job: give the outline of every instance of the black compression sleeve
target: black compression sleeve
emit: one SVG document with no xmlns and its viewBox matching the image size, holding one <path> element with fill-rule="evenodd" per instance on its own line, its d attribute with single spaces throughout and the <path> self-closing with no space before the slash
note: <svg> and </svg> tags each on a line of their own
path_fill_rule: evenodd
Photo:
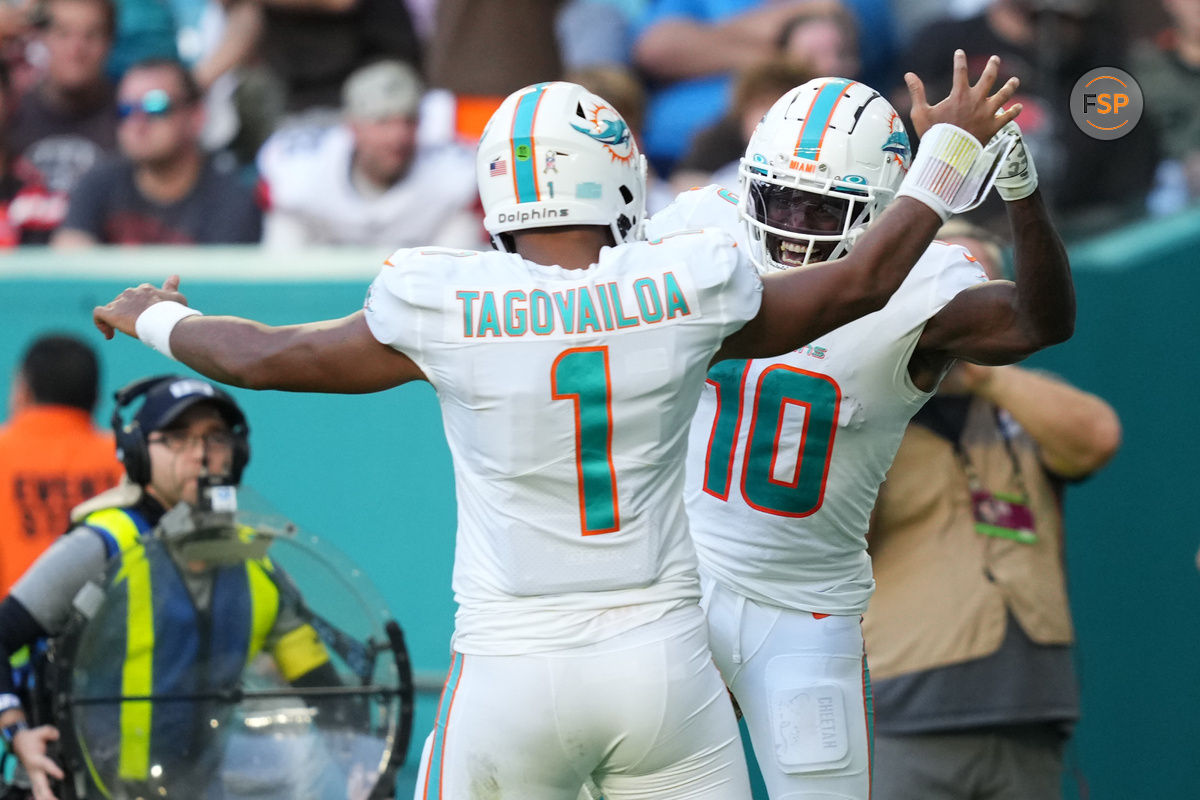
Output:
<svg viewBox="0 0 1200 800">
<path fill-rule="evenodd" d="M 26 645 L 31 645 L 41 638 L 45 638 L 48 634 L 20 602 L 10 595 L 0 602 L 0 694 L 14 692 L 12 672 L 7 666 L 11 656 Z"/>
</svg>

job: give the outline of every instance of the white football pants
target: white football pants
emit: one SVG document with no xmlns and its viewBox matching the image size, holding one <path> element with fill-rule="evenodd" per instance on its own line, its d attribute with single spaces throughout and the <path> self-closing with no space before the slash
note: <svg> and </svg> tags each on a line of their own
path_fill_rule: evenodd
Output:
<svg viewBox="0 0 1200 800">
<path fill-rule="evenodd" d="M 771 800 L 867 800 L 870 795 L 870 733 L 872 725 L 869 682 L 859 616 L 824 616 L 759 604 L 707 579 L 703 583 L 710 642 L 717 665 L 740 706 Z"/>
<path fill-rule="evenodd" d="M 594 781 L 606 800 L 751 800 L 748 774 L 732 706 L 711 657 L 700 610 L 693 606 L 599 644 L 557 652 L 510 656 L 466 655 L 455 652 L 432 735 L 426 740 L 415 797 L 419 800 L 466 800 L 479 797 L 520 798 L 524 800 L 576 800 L 585 781 Z"/>
</svg>

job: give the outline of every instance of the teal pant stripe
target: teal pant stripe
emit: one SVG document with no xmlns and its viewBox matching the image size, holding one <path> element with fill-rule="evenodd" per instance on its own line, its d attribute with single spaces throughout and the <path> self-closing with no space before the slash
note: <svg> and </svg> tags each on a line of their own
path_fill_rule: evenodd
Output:
<svg viewBox="0 0 1200 800">
<path fill-rule="evenodd" d="M 862 660 L 864 700 L 867 732 L 868 768 L 868 780 L 873 781 L 874 720 L 873 703 L 873 697 L 867 656 L 864 652 Z"/>
<path fill-rule="evenodd" d="M 797 157 L 812 160 L 817 160 L 824 134 L 833 111 L 844 90 L 853 82 L 847 79 L 835 79 L 825 83 L 819 91 L 811 107 L 809 116 L 805 121 L 795 153 Z"/>
<path fill-rule="evenodd" d="M 512 158 L 518 203 L 533 202 L 539 200 L 537 183 L 536 160 L 533 138 L 533 125 L 538 106 L 543 96 L 547 84 L 538 84 L 534 90 L 524 95 L 520 100 L 514 115 L 512 134 Z"/>
<path fill-rule="evenodd" d="M 426 777 L 427 790 L 424 795 L 425 800 L 441 800 L 441 778 L 445 740 L 445 735 L 449 714 L 461 675 L 463 660 L 462 653 L 455 653 L 448 678 L 440 702 L 434 730 L 434 740 L 431 750 L 429 767 Z M 417 796 L 421 796 L 419 788 Z"/>
</svg>

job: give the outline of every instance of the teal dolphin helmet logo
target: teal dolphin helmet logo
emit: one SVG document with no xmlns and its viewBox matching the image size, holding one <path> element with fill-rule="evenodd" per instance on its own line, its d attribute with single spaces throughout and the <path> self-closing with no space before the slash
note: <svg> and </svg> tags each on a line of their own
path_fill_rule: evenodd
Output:
<svg viewBox="0 0 1200 800">
<path fill-rule="evenodd" d="M 911 151 L 909 139 L 905 131 L 903 129 L 891 132 L 881 149 L 884 151 L 893 153 L 897 155 L 903 163 L 907 163 L 910 157 Z"/>
<path fill-rule="evenodd" d="M 572 123 L 574 129 L 600 142 L 610 145 L 622 145 L 628 142 L 630 133 L 625 122 L 621 120 L 605 119 L 598 122 L 601 129 L 597 132 L 576 124 Z"/>
<path fill-rule="evenodd" d="M 609 106 L 599 103 L 591 103 L 590 113 L 586 117 L 591 127 L 572 122 L 570 127 L 600 143 L 615 161 L 626 163 L 633 157 L 634 149 L 632 134 L 627 124 L 619 114 Z"/>
</svg>

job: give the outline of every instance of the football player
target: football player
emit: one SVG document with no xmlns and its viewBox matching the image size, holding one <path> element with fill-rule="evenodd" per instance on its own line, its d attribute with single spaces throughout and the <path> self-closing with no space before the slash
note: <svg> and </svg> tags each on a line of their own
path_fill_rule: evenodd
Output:
<svg viewBox="0 0 1200 800">
<path fill-rule="evenodd" d="M 971 177 L 987 159 L 983 145 L 1020 107 L 1002 110 L 1016 82 L 989 94 L 999 67 L 992 61 L 973 87 L 960 51 L 953 93 L 930 113 L 930 145 L 894 206 L 839 263 L 760 278 L 724 231 L 697 231 L 641 242 L 645 165 L 623 119 L 601 98 L 569 83 L 537 84 L 510 95 L 493 116 L 478 145 L 477 172 L 486 223 L 499 251 L 398 250 L 370 287 L 364 309 L 340 320 L 274 328 L 247 319 L 199 316 L 177 291 L 178 281 L 129 289 L 93 315 L 106 336 L 118 329 L 218 380 L 238 385 L 299 391 L 366 392 L 424 379 L 436 388 L 455 468 L 459 523 L 453 585 L 458 606 L 450 671 L 433 733 L 427 743 L 419 796 L 461 798 L 481 791 L 531 800 L 573 800 L 589 776 L 611 798 L 749 798 L 750 788 L 733 712 L 708 648 L 682 488 L 688 428 L 712 360 L 784 353 L 884 304 L 931 241 L 943 214 L 973 192 Z"/>
<path fill-rule="evenodd" d="M 870 786 L 871 691 L 860 622 L 874 586 L 865 539 L 873 502 L 911 416 L 925 403 L 956 358 L 983 364 L 1009 364 L 1062 339 L 1074 324 L 1074 295 L 1065 251 L 1037 190 L 1036 173 L 1013 122 L 1000 135 L 1014 140 L 995 183 L 1007 203 L 1015 244 L 1016 281 L 990 281 L 964 248 L 934 242 L 884 307 L 773 359 L 724 360 L 711 368 L 690 434 L 685 495 L 700 564 L 711 645 L 718 665 L 744 716 L 770 797 L 869 798 Z M 694 227 L 719 227 L 736 236 L 763 275 L 810 270 L 845 255 L 879 219 L 913 164 L 907 133 L 897 113 L 877 91 L 851 80 L 821 77 L 785 93 L 759 122 L 740 164 L 739 196 L 715 185 L 688 191 L 648 222 L 648 237 Z M 922 128 L 927 107 L 917 104 L 912 119 Z"/>
</svg>

